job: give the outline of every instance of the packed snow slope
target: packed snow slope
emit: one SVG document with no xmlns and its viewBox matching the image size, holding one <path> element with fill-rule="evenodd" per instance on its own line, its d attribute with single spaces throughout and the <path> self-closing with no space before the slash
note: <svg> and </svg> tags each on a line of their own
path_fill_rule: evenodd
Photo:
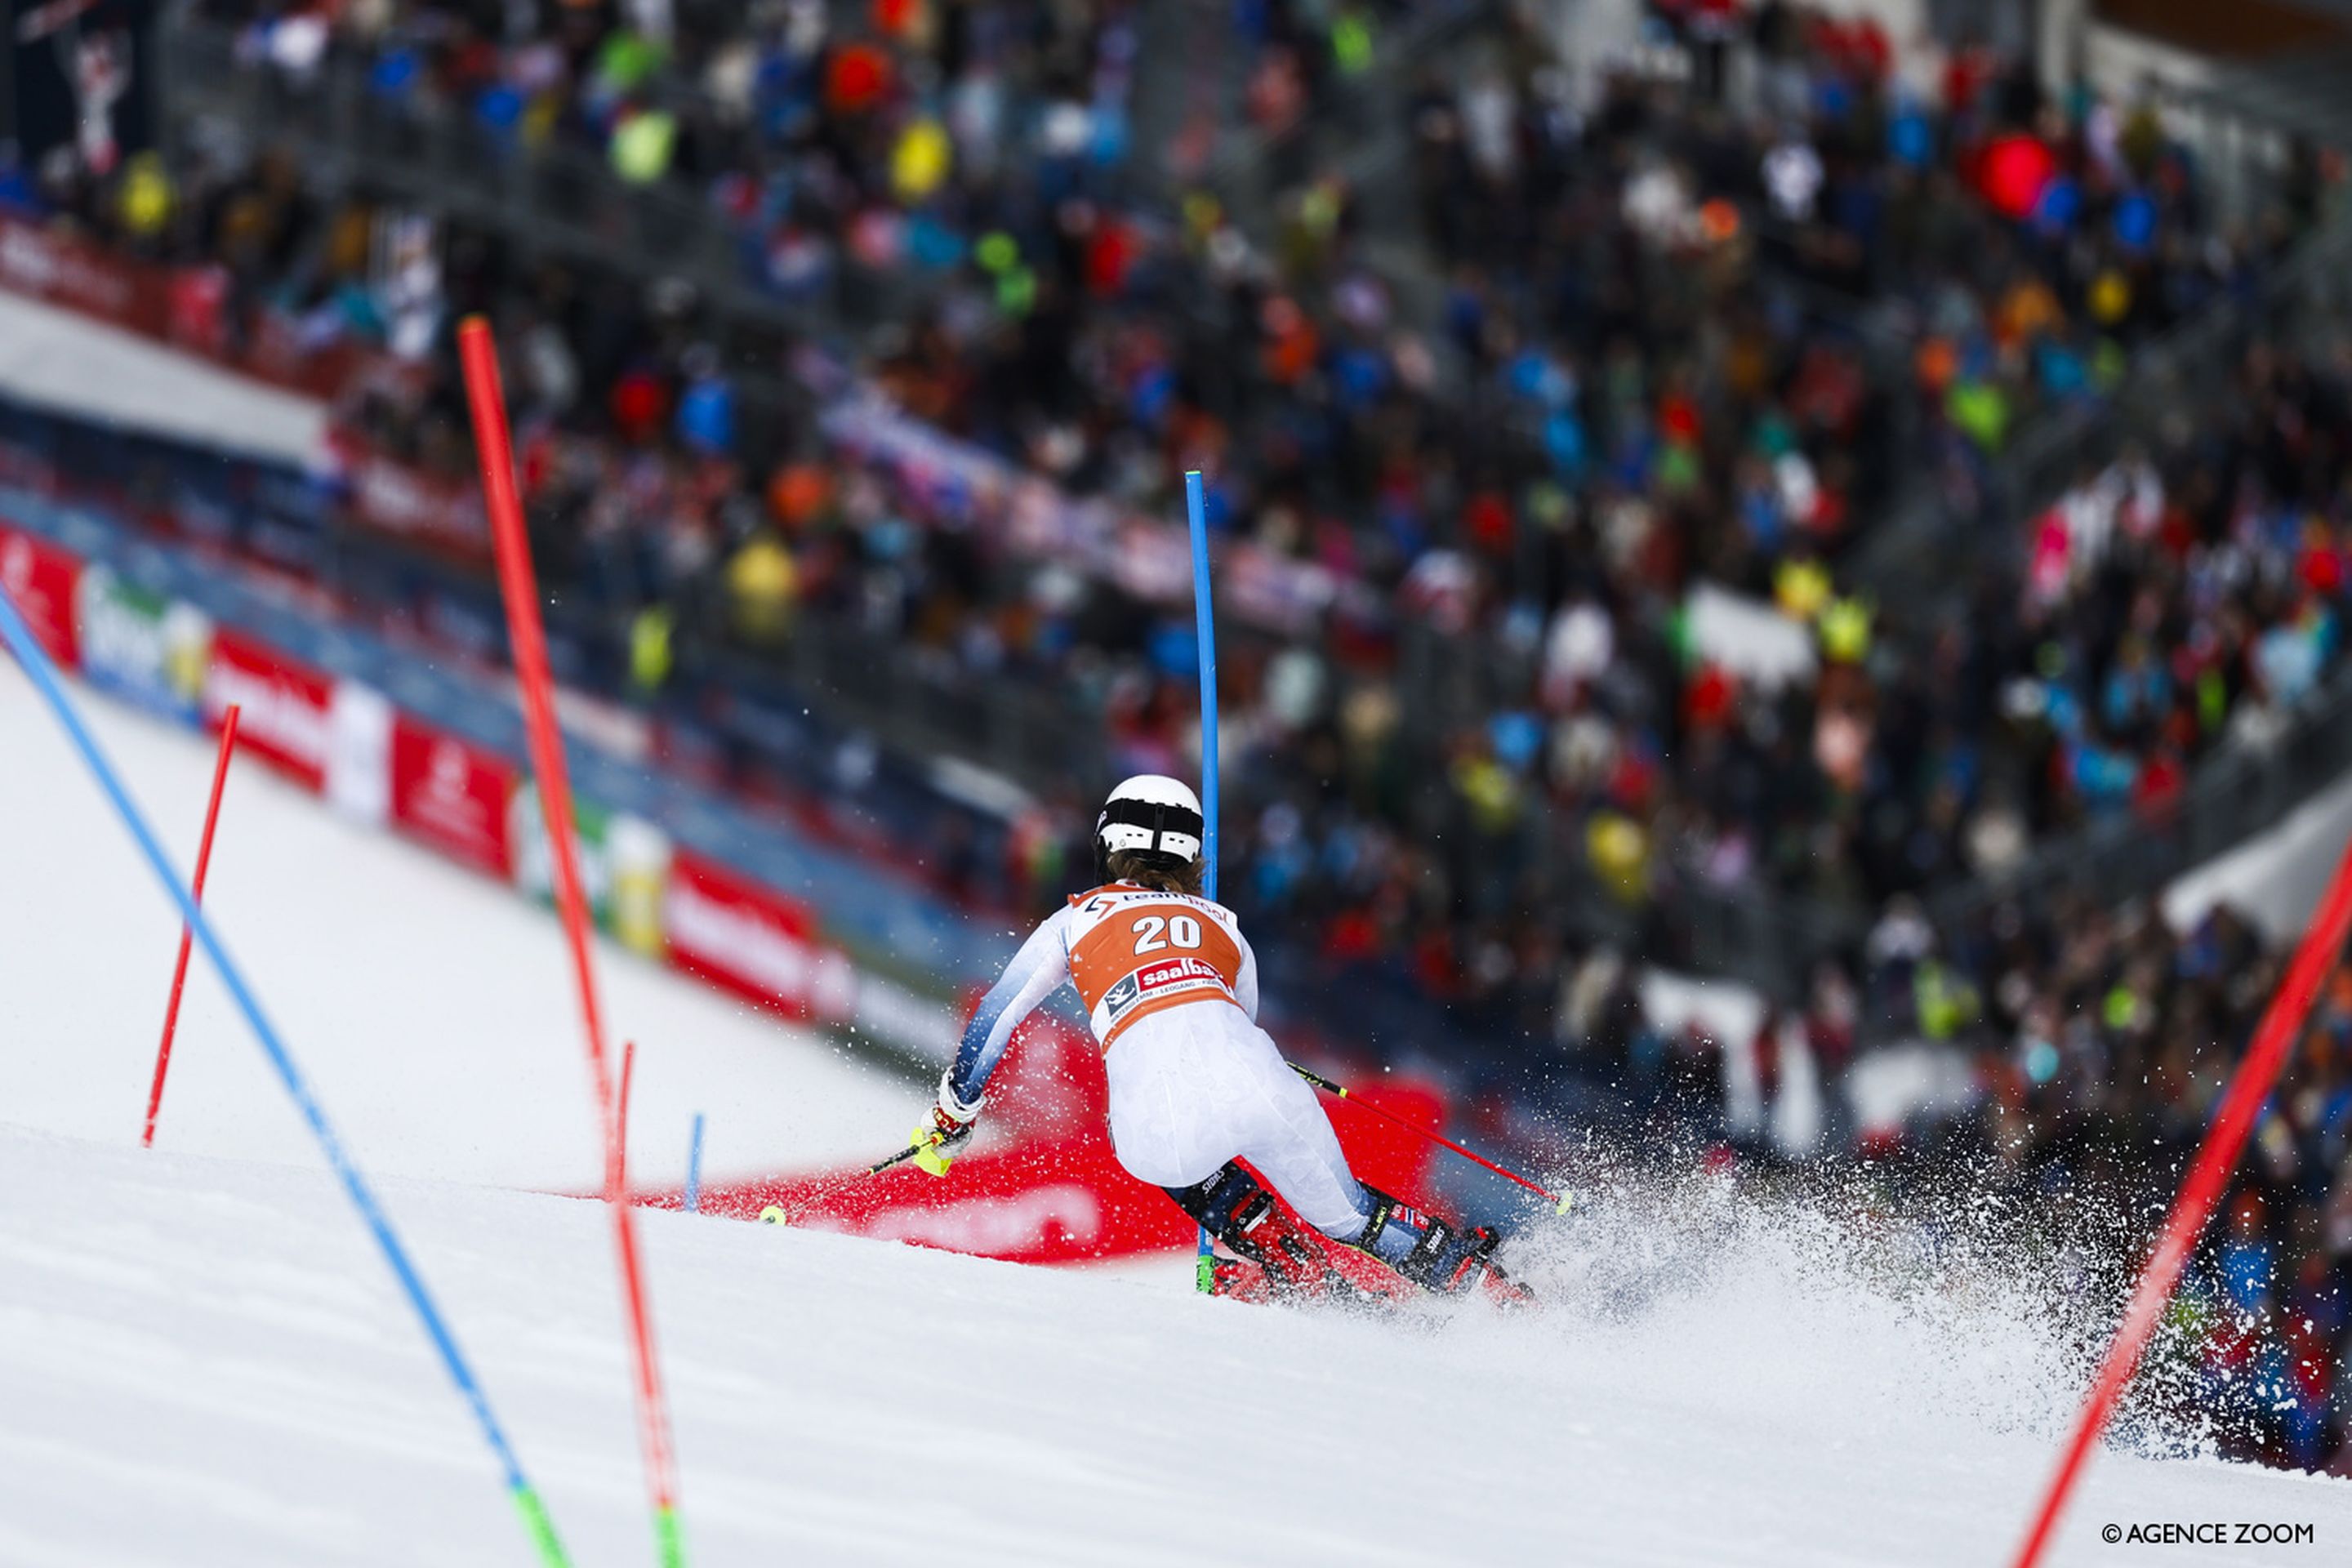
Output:
<svg viewBox="0 0 2352 1568">
<path fill-rule="evenodd" d="M 1242 1306 L 1126 1278 L 1027 1268 L 883 1243 L 667 1213 L 645 1215 L 648 1261 L 676 1415 L 692 1560 L 709 1568 L 781 1563 L 1149 1564 L 1257 1563 L 1996 1564 L 2051 1457 L 2045 1434 L 1989 1430 L 1946 1342 L 1822 1300 L 1749 1298 L 1741 1285 L 1608 1322 L 1569 1312 L 1410 1322 Z M 322 1173 L 0 1131 L 0 1562 L 26 1564 L 523 1564 L 530 1557 L 478 1439 L 339 1193 Z M 642 1563 L 649 1552 L 604 1217 L 590 1201 L 395 1181 L 385 1194 L 582 1564 Z M 2168 1548 L 2166 1563 L 2334 1562 L 2352 1537 L 2352 1486 L 2206 1462 L 2158 1462 L 2108 1454 L 2095 1466 L 2058 1561 L 2118 1561 L 2095 1537 L 2105 1521 L 2246 1519 L 2313 1524 L 2315 1548 Z"/>
<path fill-rule="evenodd" d="M 205 901 L 226 942 L 365 1167 L 431 1177 L 562 1190 L 594 1189 L 602 1173 L 578 1016 L 558 921 L 512 891 L 383 831 L 347 822 L 249 756 L 237 759 L 226 795 Z M 137 1142 L 179 934 L 178 916 L 21 670 L 0 656 L 0 1120 L 108 1141 Z M 646 1184 L 682 1181 L 694 1112 L 707 1113 L 706 1171 L 719 1176 L 817 1167 L 892 1146 L 925 1098 L 919 1087 L 847 1058 L 840 1047 L 599 940 L 598 963 L 613 1049 L 633 1037 L 640 1046 L 632 1105 L 631 1171 Z M 158 1135 L 159 1148 L 315 1163 L 311 1142 L 201 952 L 194 956 Z M 74 686 L 84 712 L 184 872 L 193 865 L 215 754 L 213 743 Z"/>
</svg>

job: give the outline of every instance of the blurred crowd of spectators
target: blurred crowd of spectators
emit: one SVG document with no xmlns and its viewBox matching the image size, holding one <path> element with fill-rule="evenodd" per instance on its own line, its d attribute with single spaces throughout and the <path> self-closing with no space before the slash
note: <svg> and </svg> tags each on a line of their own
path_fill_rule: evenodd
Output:
<svg viewBox="0 0 2352 1568">
<path fill-rule="evenodd" d="M 2225 743 L 2254 747 L 2275 736 L 2338 658 L 2349 521 L 2341 475 L 2352 444 L 2352 365 L 2340 321 L 2293 342 L 2256 340 L 2231 369 L 2230 392 L 2211 414 L 2169 421 L 2152 442 L 2083 476 L 2042 511 L 1997 536 L 1992 547 L 2021 564 L 1978 583 L 1965 615 L 1939 619 L 1910 660 L 1826 675 L 1814 690 L 1784 696 L 1780 729 L 1811 735 L 1815 763 L 1832 778 L 1847 757 L 1850 816 L 1832 805 L 1781 813 L 1775 857 L 1812 857 L 1805 876 L 1874 896 L 2014 870 L 2032 845 L 2105 811 L 2131 810 L 2157 827 L 2178 803 L 2192 763 Z M 1755 707 L 1726 721 L 1735 768 L 1721 785 L 1785 791 L 1792 775 L 1753 741 Z M 1756 822 L 1732 800 L 1717 820 Z"/>
<path fill-rule="evenodd" d="M 631 186 L 667 186 L 708 202 L 737 236 L 748 274 L 783 298 L 814 297 L 841 270 L 987 268 L 1008 301 L 1041 288 L 1071 200 L 1092 201 L 1121 189 L 1134 164 L 1145 7 L 1121 4 L 1034 5 L 1007 0 L 883 0 L 861 6 L 819 0 L 602 0 L 520 5 L 465 0 L 198 0 L 197 14 L 238 27 L 238 55 L 302 82 L 340 62 L 355 62 L 374 96 L 431 114 L 462 118 L 504 146 L 583 152 Z M 1155 40 L 1182 57 L 1156 62 L 1161 79 L 1183 83 L 1173 144 L 1152 151 L 1181 165 L 1201 163 L 1229 105 L 1260 132 L 1276 136 L 1370 63 L 1386 30 L 1446 0 L 1369 0 L 1335 7 L 1295 0 L 1249 0 L 1207 34 L 1179 20 Z M 1117 269 L 1138 237 L 1115 226 L 1090 241 L 1093 267 Z"/>
<path fill-rule="evenodd" d="M 1437 319 L 1423 321 L 1364 257 L 1344 180 L 1307 171 L 1271 235 L 1244 237 L 1205 196 L 1169 216 L 1096 193 L 1081 172 L 1138 162 L 1121 135 L 1055 132 L 1057 117 L 1121 122 L 1139 16 L 1128 7 L 887 5 L 845 26 L 823 6 L 304 5 L 205 0 L 255 60 L 294 79 L 351 57 L 383 95 L 425 100 L 530 139 L 593 143 L 616 161 L 637 118 L 674 116 L 659 173 L 732 215 L 850 236 L 874 213 L 955 229 L 933 302 L 847 365 L 918 419 L 1075 495 L 1172 518 L 1183 469 L 1206 468 L 1220 531 L 1370 590 L 1301 637 L 1235 632 L 1224 664 L 1233 808 L 1251 851 L 1234 893 L 1248 912 L 1310 931 L 1328 958 L 1399 963 L 1433 993 L 1474 1000 L 1541 974 L 1556 940 L 1528 915 L 1591 890 L 1639 910 L 1696 885 L 1862 900 L 2012 866 L 2039 839 L 2105 807 L 2162 811 L 2201 752 L 2273 722 L 2336 656 L 2345 523 L 2334 468 L 2351 416 L 2335 340 L 2252 350 L 2230 413 L 2084 479 L 2021 540 L 2003 517 L 1955 615 L 1874 603 L 1843 576 L 1839 545 L 1923 485 L 1964 506 L 2016 425 L 2113 386 L 2137 343 L 2257 278 L 2317 213 L 2322 173 L 2307 153 L 2239 202 L 2237 222 L 2150 103 L 2044 97 L 2024 68 L 1957 50 L 1935 94 L 1910 86 L 1875 31 L 1769 3 L 1741 18 L 1732 71 L 1700 37 L 1679 71 L 1637 57 L 1580 103 L 1532 32 L 1498 65 L 1432 66 L 1409 116 L 1425 249 L 1446 279 Z M 750 387 L 708 341 L 691 286 L 530 256 L 495 231 L 307 181 L 296 149 L 197 142 L 176 168 L 140 157 L 110 182 L 51 193 L 89 222 L 157 257 L 213 262 L 318 338 L 381 342 L 432 372 L 358 399 L 350 422 L 380 448 L 457 480 L 470 468 L 446 329 L 461 310 L 491 310 L 508 346 L 535 531 L 569 597 L 630 623 L 628 684 L 656 702 L 681 638 L 777 647 L 813 616 L 852 621 L 980 682 L 1036 686 L 1105 728 L 1118 767 L 1187 767 L 1192 654 L 1184 606 L 1139 600 L 1071 561 L 999 549 L 955 495 L 853 456 Z M 1296 116 L 1393 14 L 1350 11 L 1370 32 L 1343 48 L 1327 14 L 1278 5 L 1248 10 L 1252 58 L 1301 73 Z M 1688 594 L 1706 581 L 1775 606 L 1801 665 L 1762 675 L 1695 631 Z"/>
<path fill-rule="evenodd" d="M 2021 589 L 1994 542 L 1968 616 L 1895 614 L 1839 577 L 1841 546 L 1923 486 L 1968 504 L 2020 424 L 2115 388 L 2136 345 L 2254 278 L 2316 214 L 2320 169 L 2303 154 L 2235 225 L 2150 104 L 2045 98 L 2024 69 L 1958 51 L 1934 101 L 1905 85 L 1875 30 L 1770 4 L 1743 20 L 1738 75 L 1625 68 L 1580 104 L 1538 35 L 1516 35 L 1508 66 L 1434 66 L 1412 101 L 1412 168 L 1443 306 L 1425 321 L 1367 258 L 1346 181 L 1306 168 L 1269 235 L 1242 235 L 1210 199 L 1160 213 L 1105 174 L 1165 154 L 1124 137 L 1137 17 L 1125 7 L 887 5 L 845 26 L 822 7 L 474 7 L 440 1 L 322 8 L 209 0 L 257 58 L 298 78 L 339 53 L 363 59 L 374 86 L 534 138 L 593 144 L 625 174 L 682 183 L 745 226 L 760 257 L 887 228 L 865 260 L 930 268 L 940 287 L 856 368 L 913 415 L 1076 493 L 1173 518 L 1184 468 L 1208 469 L 1220 531 L 1379 589 L 1384 616 L 1337 616 L 1316 639 L 1238 639 L 1227 666 L 1234 791 L 1256 847 L 1244 900 L 1318 929 L 1335 954 L 1404 954 L 1435 986 L 1459 987 L 1523 937 L 1486 928 L 1590 885 L 1639 906 L 1692 882 L 1873 900 L 2005 861 L 2098 805 L 2159 803 L 2244 700 L 2290 696 L 2331 652 L 2336 575 L 2279 582 L 2278 556 L 2327 555 L 2336 366 L 2250 364 L 2246 440 L 2285 413 L 2315 458 L 2263 464 L 2214 441 L 2110 475 L 2065 507 L 2067 549 Z M 738 371 L 697 339 L 692 290 L 534 262 L 449 220 L 404 246 L 398 207 L 319 200 L 289 159 L 176 174 L 181 217 L 159 225 L 333 331 L 420 341 L 441 383 L 362 420 L 389 447 L 463 473 L 463 426 L 438 332 L 459 308 L 492 308 L 512 348 L 523 427 L 547 436 L 529 479 L 559 570 L 587 600 L 648 621 L 639 687 L 658 689 L 668 632 L 777 643 L 806 614 L 846 616 L 988 681 L 1040 684 L 1103 716 L 1127 767 L 1183 763 L 1191 647 L 1181 606 L 1146 605 L 1060 561 L 1008 556 L 961 525 L 955 500 L 848 458 L 806 427 L 746 419 Z M 1763 680 L 1692 638 L 1683 606 L 1696 580 L 1772 601 L 1812 653 L 1807 670 Z M 1299 84 L 1247 98 L 1277 128 L 1356 57 L 1320 13 L 1275 5 L 1248 12 L 1263 65 Z M 1482 712 L 1444 712 L 1400 671 L 1400 644 L 1421 626 L 1482 673 Z M 620 167 L 641 120 L 664 120 L 658 170 Z"/>
<path fill-rule="evenodd" d="M 2255 279 L 2317 212 L 2320 170 L 2301 150 L 2234 222 L 2152 104 L 2044 97 L 2026 70 L 1958 50 L 1933 95 L 1909 86 L 1874 30 L 1769 4 L 1743 19 L 1734 72 L 1630 62 L 1579 103 L 1539 36 L 1518 35 L 1506 67 L 1433 67 L 1412 99 L 1410 142 L 1427 248 L 1446 279 L 1439 317 L 1424 322 L 1364 256 L 1345 182 L 1307 170 L 1271 235 L 1244 237 L 1205 196 L 1166 216 L 1096 194 L 1084 174 L 1137 161 L 1122 138 L 1055 132 L 1061 110 L 1118 121 L 1138 17 L 1125 7 L 885 5 L 845 26 L 820 5 L 475 6 L 434 0 L 330 7 L 206 0 L 266 68 L 296 79 L 350 56 L 381 90 L 618 158 L 634 117 L 677 116 L 660 173 L 730 213 L 850 236 L 874 213 L 954 228 L 934 302 L 848 365 L 909 414 L 1071 494 L 1172 519 L 1183 468 L 1205 468 L 1219 531 L 1375 591 L 1302 637 L 1234 631 L 1224 665 L 1232 812 L 1250 849 L 1232 892 L 1248 913 L 1307 931 L 1333 963 L 1381 961 L 1467 1005 L 1545 986 L 1560 942 L 1539 912 L 1591 891 L 1642 910 L 1690 887 L 1782 889 L 1864 901 L 2015 864 L 2037 840 L 2105 807 L 2161 812 L 2203 751 L 2273 722 L 2335 657 L 2345 522 L 2334 470 L 2352 418 L 2335 340 L 2253 349 L 2230 412 L 2085 479 L 2021 539 L 2004 517 L 1956 615 L 1874 604 L 1841 577 L 1840 544 L 1923 484 L 1966 503 L 2017 424 L 2113 386 L 2136 344 Z M 628 684 L 656 702 L 681 639 L 777 647 L 807 616 L 852 621 L 980 682 L 1034 685 L 1104 727 L 1118 768 L 1190 767 L 1192 649 L 1183 605 L 1141 601 L 1066 559 L 1019 555 L 967 524 L 967 499 L 859 458 L 763 403 L 707 340 L 690 286 L 528 256 L 497 232 L 306 181 L 296 150 L 263 143 L 137 160 L 111 183 L 58 193 L 90 223 L 155 256 L 214 262 L 319 338 L 383 342 L 433 372 L 361 398 L 351 422 L 380 448 L 457 480 L 471 467 L 446 330 L 459 310 L 490 310 L 507 343 L 536 535 L 570 598 L 630 622 Z M 1705 580 L 1772 604 L 1806 656 L 1797 669 L 1761 676 L 1694 632 L 1688 593 Z M 1305 72 L 1287 114 L 1307 113 L 1345 50 L 1303 9 L 1251 9 L 1255 58 Z M 940 132 L 934 182 L 898 180 L 926 124 Z"/>
<path fill-rule="evenodd" d="M 333 64 L 354 61 L 380 99 L 470 121 L 496 142 L 529 151 L 555 145 L 586 153 L 631 186 L 672 185 L 709 198 L 737 227 L 751 268 L 782 294 L 807 290 L 846 259 L 868 266 L 952 266 L 1004 210 L 1055 202 L 1081 189 L 1090 171 L 1125 162 L 1136 43 L 1132 14 L 1123 8 L 880 0 L 848 36 L 836 31 L 826 0 L 654 0 L 635 4 L 473 5 L 463 0 L 394 0 L 359 5 L 286 4 L 279 0 L 204 0 L 199 14 L 239 26 L 239 55 L 303 81 Z"/>
<path fill-rule="evenodd" d="M 2025 427 L 2116 385 L 2136 348 L 2222 297 L 2242 297 L 2315 214 L 2322 172 L 2305 150 L 2247 221 L 2224 223 L 2189 150 L 2167 139 L 2155 103 L 2110 104 L 2081 89 L 2050 101 L 2029 78 L 1956 53 L 1935 109 L 1892 73 L 1875 31 L 1768 5 L 1755 15 L 1748 114 L 1692 96 L 1683 79 L 1619 75 L 1590 116 L 1570 113 L 1558 76 L 1520 87 L 1499 69 L 1433 99 L 1417 121 L 1431 224 L 1455 259 L 1454 311 L 1496 342 L 1513 384 L 1540 390 L 1549 444 L 1590 464 L 1572 493 L 1583 573 L 1555 587 L 1507 555 L 1483 588 L 1493 636 L 1542 646 L 1517 698 L 1548 721 L 1552 792 L 1572 806 L 1614 808 L 1647 832 L 1614 834 L 1637 880 L 1659 849 L 1706 879 L 1882 896 L 1946 875 L 1960 858 L 1962 820 L 1983 811 L 1990 855 L 2139 784 L 2136 769 L 2086 767 L 2080 784 L 2030 776 L 2040 758 L 2013 747 L 2000 698 L 2019 650 L 1987 644 L 1984 613 L 1955 625 L 1918 605 L 1874 605 L 1840 578 L 1834 546 L 1896 500 L 1887 464 L 1964 517 L 1978 515 L 1989 468 Z M 1693 574 L 1765 595 L 1817 634 L 1819 676 L 1772 689 L 1686 651 L 1631 690 L 1623 654 Z M 2210 481 L 2232 486 L 2229 506 L 2290 520 L 2333 491 L 2326 472 L 2259 474 L 2269 494 L 2236 488 L 2243 464 L 2199 458 L 2203 485 L 2136 493 L 2148 517 L 2177 505 L 2205 542 L 2222 531 Z M 1971 584 L 1979 612 L 2006 609 L 2015 550 L 1996 540 Z M 2121 629 L 2083 627 L 2071 650 L 2102 681 Z M 1630 752 L 1643 795 L 1592 789 Z M 2328 402 L 2328 391 L 2270 390 L 2267 368 L 2252 367 L 2262 401 Z M 2080 588 L 2052 592 L 2079 623 L 2099 619 Z M 2147 772 L 2153 794 L 2178 783 L 2168 755 Z M 2109 588 L 2141 562 L 2109 558 Z M 2038 605 L 2026 647 L 2057 614 Z M 2326 363 L 2287 375 L 2333 377 Z"/>
</svg>

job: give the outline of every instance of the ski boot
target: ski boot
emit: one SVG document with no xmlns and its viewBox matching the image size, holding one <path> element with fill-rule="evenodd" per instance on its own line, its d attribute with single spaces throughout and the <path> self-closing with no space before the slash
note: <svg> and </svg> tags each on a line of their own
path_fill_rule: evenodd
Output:
<svg viewBox="0 0 2352 1568">
<path fill-rule="evenodd" d="M 1528 1289 L 1506 1276 L 1492 1260 L 1500 1238 L 1489 1226 L 1457 1227 L 1441 1217 L 1412 1207 L 1367 1186 L 1374 1210 L 1362 1233 L 1349 1244 L 1386 1261 L 1400 1275 L 1436 1295 L 1461 1295 L 1475 1288 L 1489 1300 L 1504 1305 L 1530 1305 L 1536 1300 Z"/>
<path fill-rule="evenodd" d="M 1209 1261 L 1210 1273 L 1208 1293 L 1216 1297 L 1254 1304 L 1263 1304 L 1275 1299 L 1266 1272 L 1255 1264 L 1241 1258 L 1213 1255 Z"/>
<path fill-rule="evenodd" d="M 1244 1300 L 1308 1300 L 1319 1299 L 1330 1286 L 1330 1269 L 1318 1237 L 1310 1235 L 1254 1175 L 1231 1162 L 1207 1179 L 1186 1189 L 1163 1189 L 1213 1237 L 1258 1271 L 1260 1282 L 1252 1284 L 1245 1269 L 1219 1269 L 1213 1279 L 1213 1293 L 1231 1293 Z"/>
</svg>

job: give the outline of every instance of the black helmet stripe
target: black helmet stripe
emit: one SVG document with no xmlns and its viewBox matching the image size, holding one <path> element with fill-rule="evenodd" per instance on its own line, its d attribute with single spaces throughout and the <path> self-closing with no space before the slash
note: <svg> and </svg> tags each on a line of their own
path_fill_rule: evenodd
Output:
<svg viewBox="0 0 2352 1568">
<path fill-rule="evenodd" d="M 1103 827 L 1114 823 L 1146 829 L 1153 835 L 1149 853 L 1171 856 L 1173 852 L 1161 848 L 1162 836 L 1171 833 L 1190 837 L 1197 842 L 1204 838 L 1205 826 L 1201 814 L 1181 805 L 1151 802 L 1123 796 L 1108 802 L 1098 820 L 1097 832 L 1098 839 Z"/>
</svg>

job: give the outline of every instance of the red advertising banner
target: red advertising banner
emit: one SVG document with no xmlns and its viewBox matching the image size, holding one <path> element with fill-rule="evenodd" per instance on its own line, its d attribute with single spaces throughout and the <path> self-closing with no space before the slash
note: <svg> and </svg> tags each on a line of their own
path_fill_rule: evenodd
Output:
<svg viewBox="0 0 2352 1568">
<path fill-rule="evenodd" d="M 162 299 L 142 289 L 138 268 L 97 247 L 15 217 L 0 216 L 0 288 L 98 317 L 152 336 L 160 336 L 163 326 Z"/>
<path fill-rule="evenodd" d="M 469 867 L 506 880 L 511 876 L 514 861 L 510 805 L 520 778 L 520 771 L 505 759 L 403 713 L 394 716 L 390 750 L 390 818 L 402 831 Z"/>
<path fill-rule="evenodd" d="M 869 1178 L 850 1171 L 709 1184 L 701 1196 L 701 1211 L 749 1219 L 775 1204 L 805 1226 L 1029 1263 L 1076 1263 L 1192 1247 L 1195 1227 L 1164 1192 L 1134 1179 L 1118 1162 L 1104 1121 L 1107 1097 L 1099 1055 L 1090 1039 L 1056 1020 L 1043 1017 L 1023 1027 L 990 1087 L 990 1112 L 974 1149 L 958 1157 L 946 1179 L 902 1166 Z M 1326 1104 L 1351 1168 L 1361 1181 L 1409 1201 L 1424 1201 L 1433 1146 L 1408 1131 L 1345 1102 Z M 1443 1125 L 1447 1102 L 1430 1086 L 1385 1078 L 1367 1100 L 1433 1131 Z M 1378 1275 L 1380 1267 L 1335 1246 L 1334 1265 L 1351 1273 L 1358 1263 Z M 675 1207 L 683 1194 L 669 1191 L 652 1201 Z"/>
<path fill-rule="evenodd" d="M 242 707 L 238 744 L 279 767 L 316 794 L 324 788 L 332 744 L 331 710 L 334 684 L 332 678 L 304 666 L 244 633 L 222 626 L 215 634 L 204 691 L 204 711 L 207 725 L 217 729 L 226 708 L 233 702 Z"/>
<path fill-rule="evenodd" d="M 673 855 L 664 901 L 664 926 L 671 966 L 795 1018 L 840 1011 L 834 995 L 845 960 L 822 943 L 814 913 L 804 906 L 682 847 Z"/>
<path fill-rule="evenodd" d="M 227 311 L 231 279 L 226 268 L 210 266 L 184 268 L 171 278 L 166 292 L 167 334 L 171 341 L 211 358 L 224 358 L 228 353 L 229 337 Z"/>
<path fill-rule="evenodd" d="M 24 615 L 34 635 L 59 667 L 69 669 L 79 668 L 79 645 L 74 607 L 82 564 L 75 554 L 35 536 L 0 525 L 0 582 Z"/>
</svg>

